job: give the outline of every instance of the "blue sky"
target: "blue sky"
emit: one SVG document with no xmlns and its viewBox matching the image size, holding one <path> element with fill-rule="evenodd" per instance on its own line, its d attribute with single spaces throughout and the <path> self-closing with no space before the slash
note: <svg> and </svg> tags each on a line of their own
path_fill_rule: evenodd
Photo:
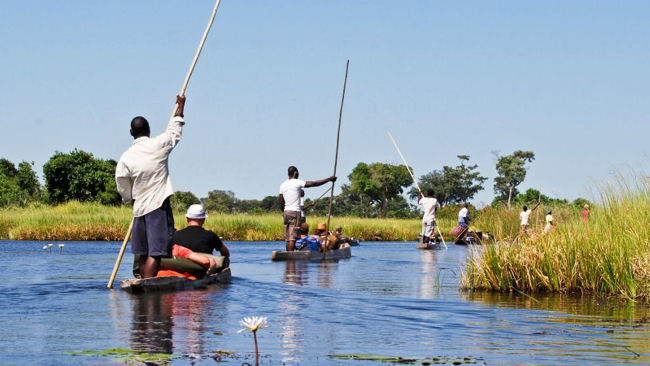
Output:
<svg viewBox="0 0 650 366">
<path fill-rule="evenodd" d="M 175 190 L 190 190 L 201 197 L 213 189 L 233 190 L 240 199 L 275 195 L 289 165 L 298 166 L 304 179 L 319 179 L 332 173 L 339 103 L 346 58 L 351 60 L 342 129 L 339 170 L 342 183 L 357 162 L 401 162 L 385 132 L 390 129 L 417 176 L 457 163 L 457 154 L 468 154 L 490 180 L 476 202 L 491 202 L 495 160 L 493 150 L 507 155 L 517 149 L 534 150 L 536 157 L 521 188 L 534 187 L 549 195 L 571 199 L 589 195 L 589 187 L 611 176 L 611 172 L 646 168 L 648 161 L 650 74 L 650 1 L 491 1 L 284 1 L 280 2 L 224 0 L 188 90 L 184 136 L 169 162 Z M 142 114 L 151 122 L 153 134 L 162 132 L 212 8 L 212 0 L 176 1 L 6 1 L 0 2 L 0 75 L 3 136 L 0 155 L 14 161 L 34 161 L 40 176 L 42 164 L 56 151 L 86 150 L 101 158 L 117 158 L 131 143 L 127 125 L 133 116 Z M 319 196 L 321 189 L 312 189 L 307 196 Z"/>
</svg>

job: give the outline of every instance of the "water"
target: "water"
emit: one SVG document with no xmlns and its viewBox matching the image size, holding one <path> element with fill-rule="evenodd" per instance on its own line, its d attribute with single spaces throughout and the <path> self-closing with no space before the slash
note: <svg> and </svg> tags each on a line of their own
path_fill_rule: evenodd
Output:
<svg viewBox="0 0 650 366">
<path fill-rule="evenodd" d="M 0 365 L 120 365 L 126 361 L 110 356 L 72 356 L 65 352 L 118 348 L 175 355 L 172 360 L 161 364 L 184 365 L 215 365 L 216 349 L 235 353 L 217 356 L 224 364 L 239 365 L 245 362 L 254 364 L 253 339 L 250 332 L 236 333 L 243 316 L 260 315 L 268 317 L 270 327 L 258 333 L 262 365 L 376 365 L 374 361 L 347 360 L 331 358 L 333 354 L 373 354 L 414 358 L 441 356 L 446 361 L 466 357 L 481 364 L 650 364 L 650 308 L 646 305 L 630 304 L 567 296 L 534 296 L 465 293 L 458 290 L 458 282 L 468 248 L 455 246 L 439 251 L 417 251 L 414 243 L 365 243 L 353 249 L 353 258 L 333 262 L 270 262 L 270 251 L 282 247 L 280 243 L 231 243 L 233 283 L 192 291 L 139 296 L 105 288 L 120 242 L 67 242 L 61 254 L 55 243 L 51 253 L 42 250 L 44 242 L 0 242 L 0 271 L 4 275 L 0 288 Z M 117 279 L 129 278 L 132 256 L 127 252 Z"/>
</svg>

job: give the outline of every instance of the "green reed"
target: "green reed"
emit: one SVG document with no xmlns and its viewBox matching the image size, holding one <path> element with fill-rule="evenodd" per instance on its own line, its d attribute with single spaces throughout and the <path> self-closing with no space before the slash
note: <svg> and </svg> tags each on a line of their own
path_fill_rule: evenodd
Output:
<svg viewBox="0 0 650 366">
<path fill-rule="evenodd" d="M 473 251 L 461 280 L 461 286 L 466 289 L 532 293 L 547 292 L 569 293 L 575 292 L 609 296 L 617 296 L 627 299 L 641 299 L 650 300 L 650 229 L 647 224 L 650 218 L 650 182 L 646 177 L 638 178 L 632 183 L 620 176 L 616 181 L 601 188 L 600 206 L 592 209 L 588 222 L 582 222 L 578 213 L 562 218 L 566 213 L 555 216 L 556 226 L 548 235 L 542 235 L 537 232 L 526 238 L 519 236 L 516 241 L 502 240 L 499 244 L 483 246 Z M 511 232 L 508 239 L 514 239 Z"/>
</svg>

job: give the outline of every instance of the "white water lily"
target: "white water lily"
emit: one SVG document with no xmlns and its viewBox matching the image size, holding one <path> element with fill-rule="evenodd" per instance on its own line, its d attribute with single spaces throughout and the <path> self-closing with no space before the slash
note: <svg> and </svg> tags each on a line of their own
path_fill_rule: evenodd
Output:
<svg viewBox="0 0 650 366">
<path fill-rule="evenodd" d="M 240 333 L 244 331 L 249 330 L 255 333 L 257 330 L 268 327 L 267 317 L 260 317 L 254 316 L 252 317 L 245 317 L 239 322 L 241 326 L 246 327 L 239 330 L 238 333 Z"/>
<path fill-rule="evenodd" d="M 50 248 L 53 247 L 53 244 L 51 243 L 46 245 L 48 246 L 46 247 Z"/>
</svg>

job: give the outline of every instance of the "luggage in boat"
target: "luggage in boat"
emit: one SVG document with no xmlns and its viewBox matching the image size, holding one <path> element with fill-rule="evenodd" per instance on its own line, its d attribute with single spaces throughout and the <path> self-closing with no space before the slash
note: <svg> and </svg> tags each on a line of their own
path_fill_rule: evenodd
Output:
<svg viewBox="0 0 650 366">
<path fill-rule="evenodd" d="M 450 236 L 451 234 L 454 238 L 458 238 L 458 237 L 462 232 L 465 229 L 459 225 L 455 226 L 450 232 Z"/>
</svg>

